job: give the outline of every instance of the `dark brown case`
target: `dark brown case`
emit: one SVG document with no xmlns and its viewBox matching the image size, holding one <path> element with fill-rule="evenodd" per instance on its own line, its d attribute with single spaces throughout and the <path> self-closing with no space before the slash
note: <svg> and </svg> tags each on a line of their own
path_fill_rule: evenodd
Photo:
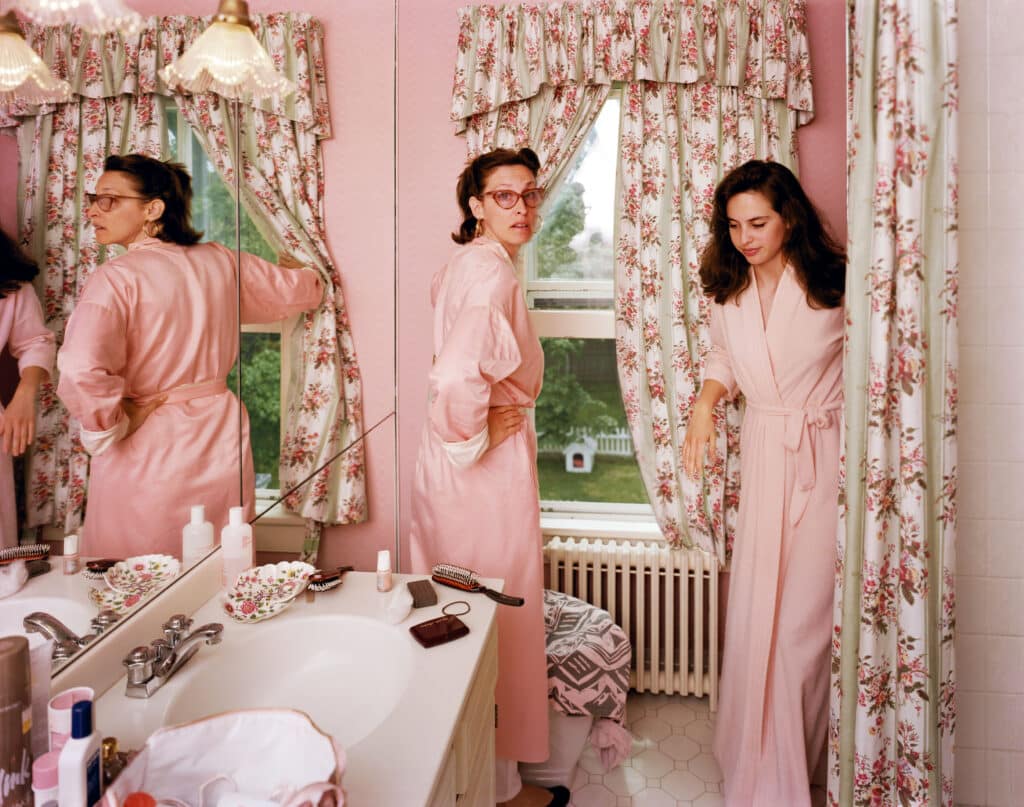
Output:
<svg viewBox="0 0 1024 807">
<path fill-rule="evenodd" d="M 428 606 L 436 604 L 438 600 L 437 594 L 430 580 L 424 579 L 418 580 L 408 581 L 406 585 L 413 598 L 413 607 L 416 608 Z"/>
<path fill-rule="evenodd" d="M 442 615 L 442 616 L 411 626 L 410 631 L 420 644 L 428 648 L 454 640 L 468 634 L 469 627 L 456 616 Z"/>
</svg>

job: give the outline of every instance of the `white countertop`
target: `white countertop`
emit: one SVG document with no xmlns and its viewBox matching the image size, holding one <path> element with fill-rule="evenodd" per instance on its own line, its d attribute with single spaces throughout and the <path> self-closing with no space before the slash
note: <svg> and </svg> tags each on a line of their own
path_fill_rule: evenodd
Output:
<svg viewBox="0 0 1024 807">
<path fill-rule="evenodd" d="M 347 572 L 341 587 L 316 595 L 314 602 L 306 602 L 304 594 L 283 613 L 261 623 L 247 624 L 232 620 L 222 608 L 220 592 L 193 614 L 194 626 L 209 622 L 224 623 L 221 643 L 213 646 L 204 646 L 174 677 L 148 699 L 126 698 L 124 677 L 96 701 L 96 723 L 103 736 L 117 736 L 121 748 L 139 749 L 152 731 L 166 723 L 164 717 L 178 688 L 203 679 L 205 662 L 232 652 L 263 627 L 297 622 L 307 616 L 348 615 L 373 619 L 409 646 L 412 667 L 406 689 L 393 710 L 376 727 L 350 747 L 345 747 L 346 769 L 342 784 L 350 804 L 380 807 L 413 807 L 428 801 L 454 736 L 457 719 L 479 663 L 487 637 L 494 626 L 495 603 L 482 594 L 471 594 L 435 584 L 439 599 L 436 606 L 414 609 L 404 621 L 392 627 L 386 620 L 385 609 L 391 595 L 376 592 L 376 574 L 364 572 Z M 409 633 L 409 626 L 440 615 L 442 606 L 455 600 L 467 600 L 472 611 L 460 617 L 470 628 L 468 636 L 426 650 Z M 346 716 L 325 711 L 308 716 L 325 732 L 336 735 Z M 424 576 L 395 574 L 394 588 L 406 581 Z M 324 635 L 324 647 L 310 649 L 321 652 L 330 647 L 331 636 Z M 485 585 L 501 590 L 501 581 L 483 581 Z M 366 691 L 365 698 L 372 699 L 375 693 Z M 356 648 L 343 648 L 345 652 L 360 651 Z"/>
</svg>

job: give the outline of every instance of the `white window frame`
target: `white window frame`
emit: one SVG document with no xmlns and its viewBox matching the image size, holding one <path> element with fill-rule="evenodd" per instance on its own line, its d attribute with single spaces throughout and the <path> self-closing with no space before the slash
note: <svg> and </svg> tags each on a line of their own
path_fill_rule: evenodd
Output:
<svg viewBox="0 0 1024 807">
<path fill-rule="evenodd" d="M 522 251 L 523 258 L 520 270 L 520 280 L 529 308 L 529 317 L 538 338 L 562 338 L 616 340 L 614 309 L 533 309 L 531 300 L 535 294 L 543 298 L 598 296 L 614 299 L 614 280 L 567 280 L 537 279 L 535 275 L 535 247 L 531 245 Z M 661 538 L 650 503 L 558 501 L 541 499 L 542 527 L 545 533 L 570 534 L 575 532 L 590 535 L 603 529 L 618 533 L 625 527 L 652 540 Z M 608 97 L 623 101 L 622 86 L 614 86 Z"/>
</svg>

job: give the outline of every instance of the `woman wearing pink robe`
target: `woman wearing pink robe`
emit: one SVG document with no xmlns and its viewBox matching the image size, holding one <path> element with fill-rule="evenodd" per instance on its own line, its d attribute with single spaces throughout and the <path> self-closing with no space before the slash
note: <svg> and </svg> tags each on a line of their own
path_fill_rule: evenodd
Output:
<svg viewBox="0 0 1024 807">
<path fill-rule="evenodd" d="M 39 385 L 49 378 L 55 351 L 55 335 L 45 327 L 40 303 L 31 282 L 39 270 L 4 231 L 0 231 L 0 351 L 5 345 L 18 364 L 19 382 L 6 409 L 0 403 L 0 549 L 17 545 L 18 539 L 12 457 L 21 455 L 34 438 L 36 401 Z"/>
<path fill-rule="evenodd" d="M 731 566 L 719 711 L 715 723 L 714 752 L 724 775 L 725 804 L 729 807 L 810 807 L 811 780 L 825 748 L 838 506 L 839 445 L 842 417 L 842 364 L 845 255 L 824 229 L 816 212 L 790 171 L 779 164 L 751 161 L 730 172 L 716 190 L 711 227 L 713 239 L 701 261 L 703 291 L 714 298 L 711 315 L 711 343 L 703 388 L 693 410 L 684 446 L 684 463 L 691 476 L 697 476 L 713 432 L 711 413 L 718 400 L 742 392 L 747 402 L 741 434 L 741 484 L 738 520 Z"/>
<path fill-rule="evenodd" d="M 482 577 L 504 578 L 506 592 L 526 598 L 524 607 L 498 606 L 499 673 L 497 686 L 496 787 L 499 804 L 563 804 L 569 792 L 552 794 L 520 782 L 515 762 L 541 762 L 548 758 L 548 719 L 542 555 L 536 463 L 536 440 L 531 421 L 520 410 L 534 406 L 543 379 L 543 353 L 530 321 L 513 262 L 520 246 L 533 236 L 542 191 L 536 187 L 537 158 L 531 150 L 498 150 L 474 159 L 459 179 L 458 196 L 465 219 L 454 240 L 462 245 L 432 282 L 434 363 L 429 376 L 428 422 L 424 429 L 414 480 L 410 540 L 412 570 L 428 574 L 435 563 L 447 562 L 470 568 Z"/>
<path fill-rule="evenodd" d="M 253 514 L 254 479 L 247 415 L 225 383 L 238 351 L 235 254 L 217 243 L 196 243 L 200 235 L 189 226 L 190 179 L 183 167 L 136 155 L 109 157 L 87 210 L 99 243 L 124 245 L 128 252 L 100 266 L 90 278 L 67 325 L 64 343 L 58 354 L 58 394 L 81 427 L 82 444 L 92 455 L 81 550 L 86 555 L 124 557 L 155 552 L 181 557 L 181 531 L 192 504 L 202 504 L 217 533 L 226 522 L 230 506 L 244 505 L 248 518 Z M 322 292 L 316 272 L 285 269 L 243 252 L 241 270 L 241 322 L 268 323 L 317 306 Z"/>
</svg>

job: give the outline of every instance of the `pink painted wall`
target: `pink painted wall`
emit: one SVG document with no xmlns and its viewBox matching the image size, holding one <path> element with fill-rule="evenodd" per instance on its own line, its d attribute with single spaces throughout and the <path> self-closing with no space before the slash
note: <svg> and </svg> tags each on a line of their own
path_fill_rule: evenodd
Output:
<svg viewBox="0 0 1024 807">
<path fill-rule="evenodd" d="M 453 124 L 448 120 L 452 74 L 455 61 L 456 12 L 467 0 L 398 2 L 398 245 L 399 439 L 400 531 L 403 542 L 408 533 L 411 480 L 425 415 L 426 377 L 431 362 L 429 285 L 432 274 L 443 265 L 453 246 L 449 234 L 459 221 L 454 196 L 455 179 L 466 161 L 464 140 L 453 136 Z M 802 182 L 816 203 L 828 217 L 840 238 L 845 239 L 845 5 L 831 0 L 808 0 L 808 21 L 815 89 L 816 120 L 800 131 Z"/>
<path fill-rule="evenodd" d="M 392 305 L 398 304 L 398 473 L 395 468 L 393 434 L 389 423 L 367 438 L 371 519 L 366 525 L 328 530 L 321 559 L 325 563 L 352 563 L 363 570 L 373 568 L 376 549 L 393 547 L 396 514 L 394 484 L 399 484 L 402 539 L 407 533 L 410 482 L 424 418 L 425 382 L 431 358 L 429 286 L 431 276 L 444 263 L 452 247 L 448 234 L 458 222 L 453 183 L 464 162 L 464 141 L 455 137 L 448 116 L 456 30 L 455 10 L 467 0 L 273 0 L 253 0 L 251 11 L 304 10 L 319 16 L 325 27 L 328 79 L 334 137 L 323 145 L 326 171 L 326 217 L 331 251 L 342 272 L 364 384 L 366 425 L 391 411 L 395 392 Z M 844 5 L 833 0 L 808 0 L 809 27 L 815 82 L 816 121 L 801 130 L 802 180 L 841 237 L 845 237 L 845 100 Z M 13 138 L 0 137 L 0 184 L 11 189 L 17 180 L 17 154 Z M 173 0 L 174 13 L 211 14 L 216 6 L 215 0 Z M 0 199 L 0 225 L 13 229 L 16 218 L 14 193 L 8 191 Z M 166 13 L 166 2 L 131 0 L 142 13 Z M 394 94 L 396 7 L 398 28 L 397 101 Z M 398 294 L 394 300 L 394 271 L 397 266 Z"/>
</svg>

